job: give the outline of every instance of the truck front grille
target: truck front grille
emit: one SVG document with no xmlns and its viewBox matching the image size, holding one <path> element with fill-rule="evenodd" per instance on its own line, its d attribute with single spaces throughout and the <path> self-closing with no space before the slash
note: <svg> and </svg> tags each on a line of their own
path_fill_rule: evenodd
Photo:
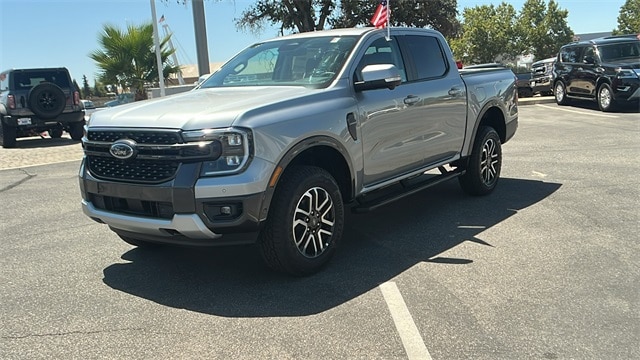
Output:
<svg viewBox="0 0 640 360">
<path fill-rule="evenodd" d="M 88 157 L 89 169 L 95 177 L 112 180 L 121 180 L 137 182 L 149 182 L 156 183 L 166 181 L 174 177 L 178 169 L 179 163 L 175 161 L 147 160 L 140 160 L 126 161 L 108 157 L 94 156 Z"/>
<path fill-rule="evenodd" d="M 217 159 L 220 154 L 221 144 L 215 141 L 203 143 L 185 143 L 179 131 L 163 130 L 94 128 L 88 130 L 83 143 L 87 167 L 91 174 L 98 179 L 131 183 L 161 183 L 174 179 L 182 163 L 195 162 Z M 125 139 L 134 141 L 134 155 L 129 159 L 122 159 L 114 157 L 109 150 L 114 142 Z"/>
</svg>

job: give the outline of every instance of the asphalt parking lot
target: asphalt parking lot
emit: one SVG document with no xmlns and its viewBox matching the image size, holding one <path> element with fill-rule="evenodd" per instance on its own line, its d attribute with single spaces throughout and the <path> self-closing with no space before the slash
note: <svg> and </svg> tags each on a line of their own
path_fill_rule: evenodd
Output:
<svg viewBox="0 0 640 360">
<path fill-rule="evenodd" d="M 309 278 L 288 278 L 265 270 L 252 246 L 204 249 L 167 248 L 145 251 L 126 245 L 103 225 L 90 221 L 80 210 L 77 176 L 81 147 L 69 139 L 21 139 L 17 149 L 0 149 L 0 229 L 2 248 L 0 259 L 0 359 L 80 358 L 85 359 L 186 359 L 639 359 L 640 319 L 640 210 L 640 143 L 640 117 L 637 111 L 604 114 L 588 104 L 566 108 L 548 102 L 520 106 L 520 126 L 513 140 L 505 144 L 502 177 L 493 195 L 477 198 L 464 195 L 454 180 L 364 215 L 348 215 L 342 248 L 326 270 Z"/>
</svg>

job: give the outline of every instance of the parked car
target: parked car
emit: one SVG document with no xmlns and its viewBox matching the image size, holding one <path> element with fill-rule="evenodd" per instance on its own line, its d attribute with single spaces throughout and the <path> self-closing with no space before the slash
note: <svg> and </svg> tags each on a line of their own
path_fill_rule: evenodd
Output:
<svg viewBox="0 0 640 360">
<path fill-rule="evenodd" d="M 555 101 L 560 105 L 567 105 L 574 99 L 583 99 L 596 101 L 601 111 L 614 111 L 619 105 L 640 102 L 640 40 L 637 35 L 624 35 L 600 38 L 587 41 L 575 42 L 562 46 L 553 68 L 554 76 Z"/>
<path fill-rule="evenodd" d="M 531 82 L 531 86 L 533 94 L 539 94 L 546 96 L 553 95 L 553 78 L 554 80 L 553 65 L 556 61 L 556 57 L 552 57 L 534 62 L 531 66 L 532 66 L 531 74 L 532 76 Z"/>
<path fill-rule="evenodd" d="M 513 71 L 502 66 L 459 71 L 444 36 L 435 30 L 412 28 L 379 29 L 365 27 L 302 33 L 260 42 L 244 49 L 192 91 L 99 111 L 91 116 L 83 146 L 85 154 L 79 173 L 83 212 L 93 220 L 109 226 L 123 241 L 142 248 L 162 244 L 207 246 L 256 243 L 267 265 L 276 270 L 299 276 L 318 272 L 338 249 L 345 222 L 346 207 L 358 212 L 367 212 L 447 180 L 457 179 L 463 191 L 475 196 L 491 194 L 499 182 L 502 160 L 502 145 L 514 136 L 518 123 L 517 93 Z"/>
<path fill-rule="evenodd" d="M 530 97 L 534 94 L 532 86 L 531 87 L 532 81 L 532 74 L 529 72 L 525 73 L 519 73 L 515 74 L 516 76 L 516 83 L 518 91 L 518 97 Z"/>
<path fill-rule="evenodd" d="M 81 99 L 80 102 L 82 108 L 84 112 L 84 117 L 85 121 L 89 120 L 91 114 L 97 110 L 96 106 L 95 105 L 92 100 Z"/>
<path fill-rule="evenodd" d="M 12 69 L 0 73 L 0 142 L 4 148 L 16 147 L 17 138 L 35 136 L 47 131 L 52 138 L 62 137 L 63 131 L 67 131 L 74 140 L 80 140 L 84 133 L 84 115 L 80 102 L 79 91 L 75 87 L 66 68 L 52 68 Z"/>
<path fill-rule="evenodd" d="M 105 102 L 105 106 L 108 107 L 112 107 L 120 105 L 129 103 L 134 101 L 134 94 L 130 93 L 122 93 L 115 96 L 117 97 L 113 100 L 112 100 Z"/>
</svg>

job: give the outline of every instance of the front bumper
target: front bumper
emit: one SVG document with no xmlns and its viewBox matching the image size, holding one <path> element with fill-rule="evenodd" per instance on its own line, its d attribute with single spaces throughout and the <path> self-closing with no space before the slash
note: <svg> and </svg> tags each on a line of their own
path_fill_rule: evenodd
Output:
<svg viewBox="0 0 640 360">
<path fill-rule="evenodd" d="M 149 241 L 186 245 L 225 245 L 255 242 L 262 223 L 266 216 L 266 207 L 263 203 L 265 189 L 273 168 L 272 164 L 263 160 L 254 158 L 250 165 L 243 173 L 230 176 L 199 178 L 200 163 L 182 164 L 177 174 L 172 180 L 159 184 L 136 184 L 104 180 L 94 177 L 82 161 L 79 180 L 82 197 L 82 209 L 87 216 L 98 222 L 106 224 L 118 234 Z"/>
<path fill-rule="evenodd" d="M 545 92 L 550 92 L 552 88 L 552 80 L 550 76 L 545 76 L 543 77 L 535 78 L 531 80 L 530 85 L 533 90 L 534 93 Z"/>
<path fill-rule="evenodd" d="M 640 78 L 619 78 L 612 81 L 612 88 L 613 96 L 616 102 L 620 103 L 627 102 L 640 101 Z"/>
</svg>

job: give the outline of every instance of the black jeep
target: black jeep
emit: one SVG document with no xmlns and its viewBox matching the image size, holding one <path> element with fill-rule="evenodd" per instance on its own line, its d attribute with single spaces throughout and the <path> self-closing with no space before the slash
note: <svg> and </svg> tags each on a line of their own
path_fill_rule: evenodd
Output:
<svg viewBox="0 0 640 360">
<path fill-rule="evenodd" d="M 53 138 L 60 138 L 66 130 L 73 140 L 82 140 L 84 129 L 84 113 L 80 103 L 79 89 L 76 89 L 66 68 L 40 68 L 38 69 L 12 69 L 0 73 L 0 143 L 4 148 L 16 147 L 16 139 L 22 137 L 37 136 L 46 131 Z"/>
</svg>

